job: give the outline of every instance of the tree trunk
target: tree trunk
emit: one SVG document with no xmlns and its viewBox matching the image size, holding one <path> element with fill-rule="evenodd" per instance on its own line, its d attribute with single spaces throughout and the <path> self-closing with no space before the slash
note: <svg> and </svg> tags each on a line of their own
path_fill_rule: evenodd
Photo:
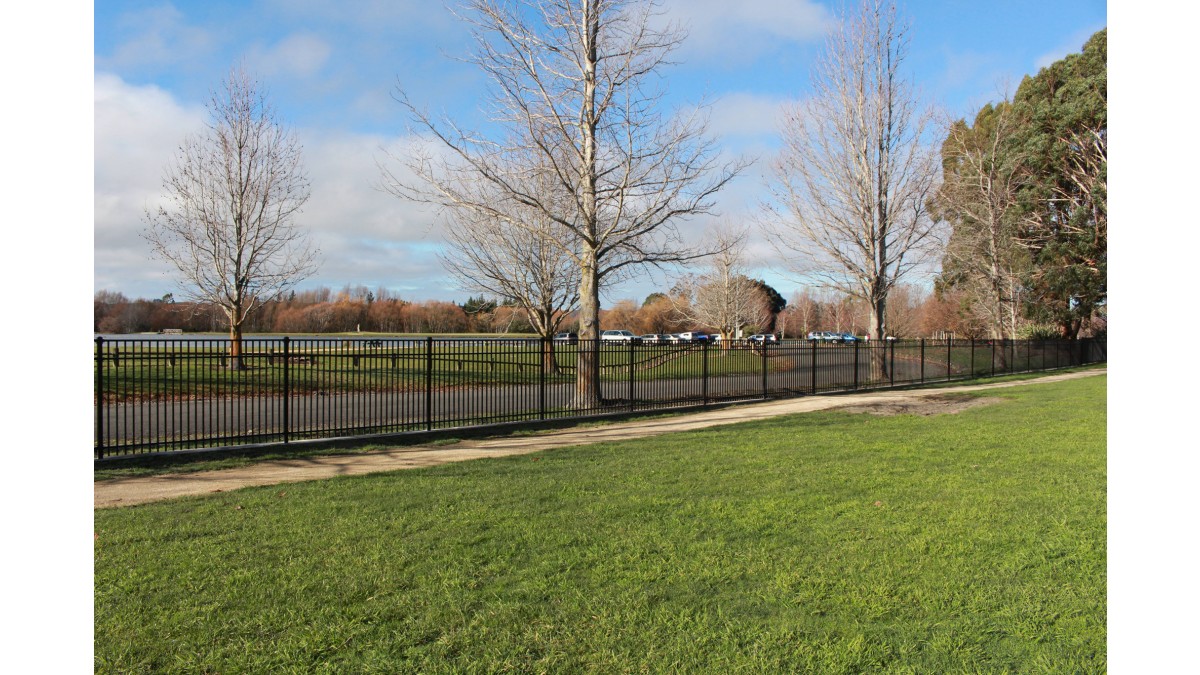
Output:
<svg viewBox="0 0 1200 675">
<path fill-rule="evenodd" d="M 587 249 L 580 284 L 579 344 L 577 360 L 575 400 L 574 405 L 579 408 L 591 408 L 601 405 L 600 386 L 600 353 L 598 317 L 600 304 L 599 295 L 599 286 L 594 259 L 594 251 Z"/>
<path fill-rule="evenodd" d="M 542 368 L 544 373 L 548 375 L 556 375 L 560 373 L 556 357 L 554 336 L 543 337 L 546 347 L 542 352 Z"/>
<path fill-rule="evenodd" d="M 229 368 L 235 370 L 241 370 L 245 367 L 241 357 L 242 351 L 242 322 L 232 318 L 230 325 L 230 359 Z"/>
<path fill-rule="evenodd" d="M 871 381 L 880 382 L 890 379 L 889 368 L 895 366 L 887 361 L 887 350 L 886 302 L 886 298 L 877 298 L 870 303 L 869 329 L 873 339 L 878 341 L 877 347 L 871 348 L 869 344 L 871 371 Z"/>
</svg>

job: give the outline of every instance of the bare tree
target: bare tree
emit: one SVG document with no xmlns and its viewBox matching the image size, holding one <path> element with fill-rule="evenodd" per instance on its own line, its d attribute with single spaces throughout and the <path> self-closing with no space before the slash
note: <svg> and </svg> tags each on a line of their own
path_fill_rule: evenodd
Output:
<svg viewBox="0 0 1200 675">
<path fill-rule="evenodd" d="M 795 271 L 840 292 L 864 301 L 870 308 L 869 332 L 881 338 L 888 333 L 886 307 L 889 290 L 931 257 L 936 247 L 935 222 L 927 215 L 926 202 L 934 187 L 937 171 L 935 155 L 922 144 L 932 113 L 920 108 L 912 87 L 900 74 L 908 46 L 908 30 L 897 22 L 894 4 L 880 0 L 864 0 L 857 15 L 846 17 L 842 28 L 832 33 L 812 75 L 813 96 L 785 111 L 782 149 L 773 168 L 773 204 L 768 211 L 773 226 L 768 228 L 779 251 L 795 262 Z"/>
<path fill-rule="evenodd" d="M 462 130 L 451 121 L 437 122 L 399 93 L 417 128 L 431 135 L 443 154 L 417 153 L 403 161 L 416 180 L 403 180 L 385 167 L 385 183 L 399 197 L 467 211 L 537 233 L 544 222 L 553 222 L 573 235 L 564 248 L 579 268 L 580 336 L 592 349 L 582 349 L 578 359 L 576 404 L 588 406 L 600 403 L 598 334 L 601 287 L 639 268 L 691 260 L 704 253 L 685 246 L 675 224 L 685 217 L 710 212 L 713 195 L 741 170 L 743 163 L 720 164 L 700 110 L 672 118 L 663 117 L 657 74 L 684 36 L 677 28 L 655 29 L 653 3 L 621 0 L 525 0 L 518 2 L 470 0 L 460 15 L 473 25 L 477 49 L 471 60 L 491 79 L 487 97 L 493 125 L 502 130 L 491 137 Z M 547 174 L 557 187 L 547 195 L 541 190 Z M 540 212 L 542 220 L 530 219 L 529 210 Z"/>
<path fill-rule="evenodd" d="M 446 269 L 456 278 L 464 290 L 497 296 L 520 307 L 535 332 L 544 339 L 551 338 L 568 315 L 578 307 L 580 269 L 576 262 L 577 256 L 570 253 L 569 242 L 575 241 L 573 232 L 546 217 L 542 211 L 514 204 L 504 209 L 514 216 L 524 210 L 528 218 L 519 226 L 472 209 L 454 209 L 443 225 L 443 234 L 450 247 L 449 252 L 440 256 Z M 551 372 L 557 368 L 552 349 L 546 352 L 544 366 Z M 509 197 L 501 192 L 495 196 L 495 204 Z"/>
<path fill-rule="evenodd" d="M 932 202 L 937 215 L 951 224 L 953 229 L 944 255 L 942 277 L 945 282 L 966 292 L 970 312 L 988 327 L 991 338 L 1015 338 L 1021 313 L 1022 276 L 1030 269 L 1030 255 L 1018 241 L 1019 227 L 1014 210 L 1023 181 L 1023 156 L 1010 146 L 1019 121 L 1010 103 L 1005 101 L 993 106 L 984 106 L 970 128 L 961 120 L 950 124 L 942 150 L 943 179 Z"/>
<path fill-rule="evenodd" d="M 721 334 L 722 344 L 727 348 L 738 335 L 738 331 L 747 325 L 762 326 L 770 320 L 770 306 L 760 286 L 746 275 L 745 255 L 746 229 L 738 231 L 725 227 L 719 227 L 713 237 L 718 251 L 709 258 L 707 271 L 699 275 L 687 277 L 677 286 L 685 291 L 683 298 L 677 298 L 676 310 L 691 323 L 715 329 Z M 677 302 L 684 298 L 689 302 Z"/>
<path fill-rule="evenodd" d="M 311 193 L 301 160 L 301 147 L 293 134 L 282 126 L 256 82 L 242 69 L 234 69 L 208 102 L 209 122 L 205 132 L 186 138 L 163 179 L 168 204 L 146 213 L 149 226 L 144 235 L 156 256 L 170 263 L 177 270 L 180 287 L 189 298 L 221 307 L 229 323 L 231 367 L 241 368 L 242 325 L 252 310 L 296 284 L 315 270 L 317 252 L 309 245 L 307 234 L 292 223 Z"/>
<path fill-rule="evenodd" d="M 913 284 L 899 284 L 889 296 L 888 311 L 888 325 L 892 335 L 898 337 L 912 337 L 918 335 L 922 308 L 926 301 L 927 293 L 918 286 Z"/>
</svg>

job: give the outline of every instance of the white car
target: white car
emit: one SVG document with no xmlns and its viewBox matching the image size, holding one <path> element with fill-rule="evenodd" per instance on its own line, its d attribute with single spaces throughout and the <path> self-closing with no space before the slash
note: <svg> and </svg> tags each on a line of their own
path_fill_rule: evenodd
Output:
<svg viewBox="0 0 1200 675">
<path fill-rule="evenodd" d="M 601 333 L 600 340 L 606 342 L 627 342 L 637 344 L 641 344 L 641 338 L 630 331 L 626 330 L 606 330 Z"/>
<path fill-rule="evenodd" d="M 691 331 L 678 334 L 683 342 L 704 342 L 709 339 L 706 333 Z"/>
<path fill-rule="evenodd" d="M 777 337 L 773 334 L 756 334 L 751 336 L 747 339 L 752 343 L 777 342 Z"/>
</svg>

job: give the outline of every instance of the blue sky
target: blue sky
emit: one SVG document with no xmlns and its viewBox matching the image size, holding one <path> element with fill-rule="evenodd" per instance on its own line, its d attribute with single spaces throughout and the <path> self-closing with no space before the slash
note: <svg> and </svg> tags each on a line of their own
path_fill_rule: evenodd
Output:
<svg viewBox="0 0 1200 675">
<path fill-rule="evenodd" d="M 408 133 L 405 116 L 391 96 L 400 85 L 415 102 L 469 123 L 477 121 L 481 76 L 456 58 L 471 48 L 467 29 L 441 3 L 416 0 L 383 1 L 265 0 L 250 2 L 145 2 L 117 0 L 94 5 L 95 221 L 94 286 L 136 297 L 157 297 L 175 289 L 164 265 L 152 260 L 140 237 L 143 212 L 161 199 L 161 175 L 181 139 L 204 124 L 204 100 L 233 64 L 242 62 L 261 79 L 280 115 L 295 129 L 304 147 L 314 195 L 299 219 L 325 254 L 321 270 L 300 287 L 359 285 L 387 287 L 408 299 L 464 299 L 466 294 L 450 286 L 434 255 L 440 244 L 433 215 L 377 190 L 387 149 L 399 147 Z M 780 105 L 806 96 L 810 63 L 832 25 L 837 4 L 804 0 L 672 0 L 663 3 L 664 18 L 684 23 L 691 34 L 677 54 L 678 65 L 662 73 L 669 108 L 711 101 L 711 127 L 727 152 L 759 158 L 719 199 L 721 219 L 741 221 L 754 217 L 764 193 L 762 169 L 775 148 Z M 1042 66 L 1079 48 L 1090 35 L 1107 25 L 1107 5 L 1100 0 L 979 2 L 962 0 L 930 0 L 900 5 L 913 30 L 908 66 L 925 99 L 957 117 L 966 116 Z M 764 242 L 753 240 L 750 245 L 757 273 L 787 296 L 800 284 L 773 261 L 775 254 Z M 605 301 L 642 297 L 663 283 L 662 275 L 645 277 L 610 290 Z M 703 220 L 684 224 L 697 237 L 710 222 Z"/>
</svg>

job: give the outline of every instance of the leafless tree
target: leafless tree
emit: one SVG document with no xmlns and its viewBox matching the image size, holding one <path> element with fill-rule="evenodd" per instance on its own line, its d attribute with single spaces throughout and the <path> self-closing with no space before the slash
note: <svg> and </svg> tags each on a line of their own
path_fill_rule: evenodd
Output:
<svg viewBox="0 0 1200 675">
<path fill-rule="evenodd" d="M 539 210 L 513 204 L 503 209 L 514 216 L 524 210 L 528 216 L 520 227 L 473 209 L 452 209 L 443 224 L 442 233 L 449 245 L 449 252 L 440 256 L 444 266 L 458 281 L 461 288 L 510 301 L 522 309 L 530 324 L 540 337 L 548 340 L 559 330 L 559 326 L 578 305 L 580 268 L 576 263 L 577 256 L 570 252 L 575 233 L 548 218 Z M 556 368 L 552 342 L 546 353 L 544 366 L 551 371 Z M 510 196 L 499 192 L 492 202 L 497 205 Z"/>
<path fill-rule="evenodd" d="M 676 225 L 682 218 L 711 211 L 713 196 L 743 168 L 742 162 L 720 163 L 701 108 L 673 117 L 664 116 L 658 74 L 685 35 L 675 27 L 654 28 L 655 5 L 628 0 L 470 0 L 459 14 L 473 26 L 476 49 L 470 60 L 488 76 L 487 106 L 497 133 L 491 135 L 468 132 L 451 121 L 437 121 L 401 93 L 397 97 L 421 132 L 432 136 L 439 153 L 416 153 L 402 161 L 415 179 L 410 181 L 385 167 L 385 184 L 399 197 L 470 212 L 537 233 L 546 221 L 553 222 L 573 235 L 565 249 L 579 268 L 580 338 L 589 342 L 599 337 L 600 288 L 640 268 L 691 260 L 706 252 L 685 246 Z M 584 406 L 599 404 L 599 348 L 580 349 L 576 401 Z M 544 184 L 546 174 L 558 185 L 549 198 L 538 188 Z M 540 212 L 542 220 L 531 220 L 529 210 Z M 498 201 L 491 199 L 499 192 L 509 197 Z"/>
<path fill-rule="evenodd" d="M 934 187 L 937 173 L 936 156 L 923 142 L 933 114 L 920 106 L 911 84 L 901 74 L 909 40 L 907 28 L 898 23 L 894 4 L 880 0 L 864 0 L 857 14 L 845 17 L 843 26 L 829 35 L 825 50 L 813 69 L 811 97 L 784 111 L 783 146 L 773 168 L 773 203 L 768 214 L 772 226 L 768 228 L 779 251 L 795 263 L 795 271 L 827 287 L 864 301 L 870 308 L 869 332 L 880 337 L 888 334 L 886 306 L 889 290 L 930 258 L 936 249 L 935 222 L 928 216 L 926 202 Z"/>
<path fill-rule="evenodd" d="M 912 284 L 901 284 L 894 288 L 889 297 L 888 310 L 888 325 L 892 335 L 898 337 L 913 337 L 919 334 L 922 308 L 926 301 L 928 294 L 919 286 Z"/>
<path fill-rule="evenodd" d="M 317 252 L 310 246 L 307 234 L 292 222 L 310 195 L 310 186 L 301 161 L 301 147 L 294 135 L 281 124 L 258 85 L 243 69 L 234 69 L 208 102 L 209 120 L 206 131 L 185 139 L 164 179 L 167 204 L 145 214 L 150 225 L 144 234 L 156 256 L 168 262 L 177 270 L 180 287 L 189 298 L 219 306 L 227 317 L 231 340 L 231 366 L 241 368 L 242 326 L 250 312 L 262 303 L 283 293 L 315 270 Z"/>
<path fill-rule="evenodd" d="M 1023 180 L 1023 157 L 1010 146 L 1018 122 L 1011 105 L 1006 101 L 984 108 L 970 128 L 962 120 L 950 124 L 942 150 L 944 174 L 933 203 L 936 214 L 954 227 L 945 251 L 942 277 L 966 293 L 970 312 L 987 326 L 992 338 L 1015 338 L 1021 314 L 1022 275 L 1029 269 L 1030 257 L 1018 240 L 1019 226 L 1013 214 Z"/>
<path fill-rule="evenodd" d="M 765 294 L 758 285 L 746 275 L 745 250 L 747 230 L 735 230 L 723 226 L 716 229 L 713 236 L 717 250 L 708 260 L 708 269 L 704 273 L 687 277 L 677 286 L 685 291 L 682 297 L 676 296 L 678 313 L 691 323 L 717 330 L 722 337 L 721 344 L 727 348 L 741 329 L 747 325 L 762 326 L 770 320 L 770 306 Z M 679 302 L 683 298 L 688 302 Z"/>
</svg>

